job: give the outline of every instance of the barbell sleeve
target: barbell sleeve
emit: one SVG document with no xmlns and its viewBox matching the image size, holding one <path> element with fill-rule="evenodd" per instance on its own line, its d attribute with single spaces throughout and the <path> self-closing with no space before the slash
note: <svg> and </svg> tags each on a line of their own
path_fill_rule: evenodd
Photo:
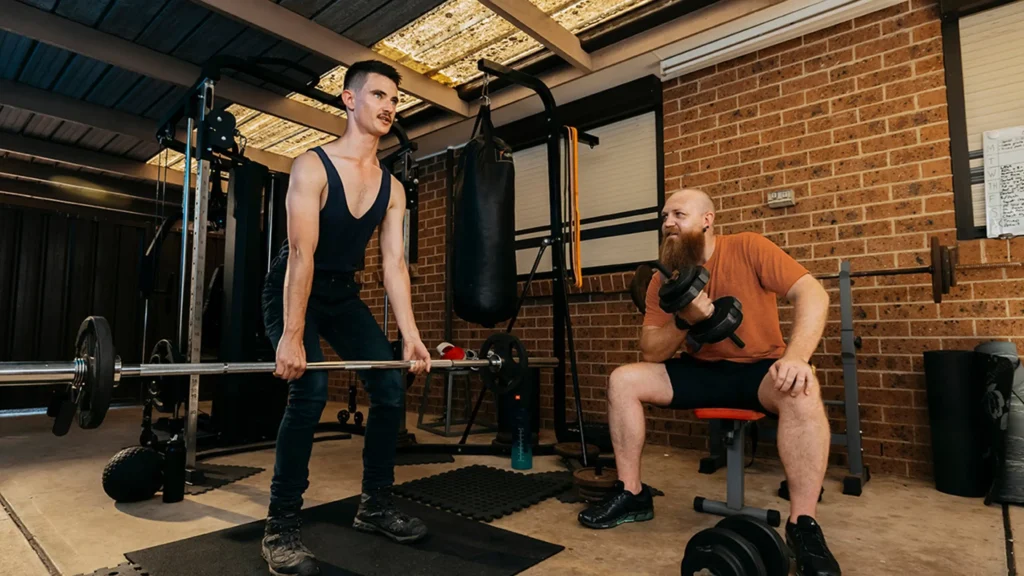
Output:
<svg viewBox="0 0 1024 576">
<path fill-rule="evenodd" d="M 192 375 L 205 375 L 259 373 L 273 373 L 277 365 L 272 362 L 235 362 L 231 363 L 192 363 L 121 365 L 115 371 L 115 380 L 123 378 Z M 84 370 L 84 361 L 68 362 L 14 362 L 0 363 L 0 386 L 15 386 L 35 383 L 39 384 L 75 382 L 77 374 Z M 346 371 L 380 369 L 412 369 L 414 361 L 396 360 L 392 361 L 333 361 L 307 363 L 306 370 L 339 370 Z M 499 358 L 482 359 L 453 360 L 435 359 L 431 361 L 432 369 L 500 368 L 503 361 Z M 557 367 L 557 358 L 547 357 L 528 359 L 530 367 L 546 368 Z"/>
</svg>

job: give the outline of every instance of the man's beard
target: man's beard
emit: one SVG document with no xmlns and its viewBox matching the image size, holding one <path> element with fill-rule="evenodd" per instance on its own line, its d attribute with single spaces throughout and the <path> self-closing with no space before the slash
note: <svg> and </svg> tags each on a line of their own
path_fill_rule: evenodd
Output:
<svg viewBox="0 0 1024 576">
<path fill-rule="evenodd" d="M 684 231 L 676 229 L 678 236 L 665 236 L 660 249 L 660 261 L 668 270 L 676 270 L 685 267 L 697 266 L 702 263 L 705 249 L 705 238 L 703 230 Z"/>
</svg>

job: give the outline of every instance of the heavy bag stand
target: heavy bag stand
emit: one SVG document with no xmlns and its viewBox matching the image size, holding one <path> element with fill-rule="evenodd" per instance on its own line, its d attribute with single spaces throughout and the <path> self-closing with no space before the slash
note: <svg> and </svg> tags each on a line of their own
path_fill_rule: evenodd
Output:
<svg viewBox="0 0 1024 576">
<path fill-rule="evenodd" d="M 581 462 L 584 467 L 589 466 L 587 451 L 571 318 L 568 313 L 568 288 L 566 282 L 564 239 L 565 234 L 561 203 L 560 144 L 562 130 L 554 97 L 549 88 L 538 78 L 482 58 L 477 66 L 480 71 L 533 90 L 543 100 L 546 131 L 550 220 L 550 236 L 543 239 L 535 261 L 506 330 L 510 333 L 514 326 L 546 247 L 553 246 L 552 272 L 553 288 L 553 355 L 557 360 L 554 377 L 554 418 L 557 443 L 574 441 L 565 418 L 565 394 L 566 342 L 567 338 L 575 403 L 577 428 L 581 445 Z M 499 444 L 466 444 L 470 432 L 487 390 L 485 385 L 478 396 L 460 441 L 456 444 L 414 444 L 398 447 L 399 452 L 506 456 L 511 454 L 512 446 Z M 555 455 L 555 444 L 539 444 L 533 447 L 533 455 Z M 581 131 L 577 133 L 579 141 L 592 147 L 599 145 L 599 138 Z"/>
</svg>

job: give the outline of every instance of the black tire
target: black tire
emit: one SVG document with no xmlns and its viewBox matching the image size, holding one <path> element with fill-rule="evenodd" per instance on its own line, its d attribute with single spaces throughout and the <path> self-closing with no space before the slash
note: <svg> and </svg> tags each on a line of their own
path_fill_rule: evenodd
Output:
<svg viewBox="0 0 1024 576">
<path fill-rule="evenodd" d="M 104 469 L 102 482 L 105 493 L 117 502 L 136 502 L 146 500 L 153 497 L 163 484 L 163 456 L 154 449 L 142 446 L 133 446 L 122 450 L 113 456 Z"/>
</svg>

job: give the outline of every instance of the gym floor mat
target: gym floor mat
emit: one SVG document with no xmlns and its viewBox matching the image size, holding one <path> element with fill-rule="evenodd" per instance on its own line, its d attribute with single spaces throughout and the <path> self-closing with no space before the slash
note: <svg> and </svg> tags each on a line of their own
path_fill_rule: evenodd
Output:
<svg viewBox="0 0 1024 576">
<path fill-rule="evenodd" d="M 204 473 L 204 478 L 196 484 L 186 484 L 185 493 L 191 495 L 198 495 L 257 474 L 264 471 L 264 468 L 241 466 L 200 463 L 195 467 Z"/>
<path fill-rule="evenodd" d="M 548 498 L 563 492 L 572 486 L 572 481 L 556 473 L 524 474 L 481 465 L 473 465 L 397 485 L 393 489 L 395 494 L 474 519 L 488 522 L 526 508 Z"/>
<path fill-rule="evenodd" d="M 423 520 L 430 532 L 424 540 L 411 544 L 398 544 L 383 536 L 360 532 L 351 527 L 360 497 L 353 497 L 303 510 L 302 541 L 317 556 L 323 576 L 403 576 L 413 574 L 428 576 L 505 576 L 517 574 L 562 551 L 564 547 L 470 520 L 409 501 L 396 500 L 402 510 Z M 126 554 L 129 560 L 158 576 L 266 576 L 268 568 L 261 555 L 261 541 L 264 531 L 264 521 L 246 524 Z"/>
</svg>

